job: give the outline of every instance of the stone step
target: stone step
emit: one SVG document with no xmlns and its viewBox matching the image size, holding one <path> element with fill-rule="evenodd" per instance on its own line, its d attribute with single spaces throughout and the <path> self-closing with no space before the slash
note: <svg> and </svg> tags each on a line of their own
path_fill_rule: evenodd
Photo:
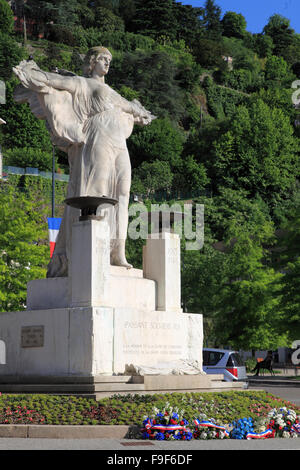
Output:
<svg viewBox="0 0 300 470">
<path fill-rule="evenodd" d="M 22 384 L 13 384 L 0 384 L 0 392 L 5 393 L 42 393 L 40 394 L 49 393 L 66 393 L 70 394 L 104 392 L 110 392 L 117 393 L 120 391 L 126 391 L 127 393 L 144 390 L 144 384 L 111 383 L 91 384 Z"/>
<path fill-rule="evenodd" d="M 109 375 L 89 376 L 40 376 L 30 375 L 20 376 L 4 375 L 0 375 L 0 388 L 2 384 L 57 384 L 84 384 L 107 383 L 128 383 L 132 382 L 132 376 L 128 375 L 117 375 L 113 376 Z"/>
<path fill-rule="evenodd" d="M 120 277 L 126 277 L 143 278 L 143 270 L 134 268 L 128 269 L 126 267 L 116 266 L 110 265 L 110 274 L 111 276 Z"/>
<path fill-rule="evenodd" d="M 224 375 L 222 374 L 207 374 L 211 379 L 213 381 L 220 381 L 224 380 Z"/>
</svg>

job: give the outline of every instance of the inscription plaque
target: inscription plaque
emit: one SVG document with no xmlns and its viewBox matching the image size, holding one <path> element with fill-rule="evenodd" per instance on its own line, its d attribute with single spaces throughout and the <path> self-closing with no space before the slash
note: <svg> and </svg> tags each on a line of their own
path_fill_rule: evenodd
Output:
<svg viewBox="0 0 300 470">
<path fill-rule="evenodd" d="M 21 346 L 22 348 L 26 348 L 43 347 L 44 345 L 44 326 L 27 326 L 21 328 Z"/>
</svg>

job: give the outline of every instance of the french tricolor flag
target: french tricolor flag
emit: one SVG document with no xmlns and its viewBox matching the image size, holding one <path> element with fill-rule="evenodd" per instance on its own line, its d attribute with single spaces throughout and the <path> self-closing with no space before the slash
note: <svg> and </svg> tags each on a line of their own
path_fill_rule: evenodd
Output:
<svg viewBox="0 0 300 470">
<path fill-rule="evenodd" d="M 62 218 L 48 218 L 49 241 L 50 243 L 50 258 L 52 257 L 56 242 L 57 237 L 61 223 Z"/>
</svg>

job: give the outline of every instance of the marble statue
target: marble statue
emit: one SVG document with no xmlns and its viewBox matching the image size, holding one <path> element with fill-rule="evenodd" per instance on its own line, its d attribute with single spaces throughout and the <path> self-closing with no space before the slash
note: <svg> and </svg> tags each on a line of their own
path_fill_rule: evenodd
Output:
<svg viewBox="0 0 300 470">
<path fill-rule="evenodd" d="M 14 98 L 19 103 L 28 102 L 34 115 L 46 121 L 53 143 L 68 153 L 70 176 L 67 197 L 88 196 L 105 196 L 119 200 L 118 204 L 110 209 L 111 251 L 111 264 L 131 268 L 125 257 L 125 246 L 128 224 L 128 208 L 131 180 L 131 165 L 126 143 L 126 139 L 131 135 L 134 124 L 148 125 L 155 117 L 136 100 L 128 101 L 106 84 L 103 77 L 108 73 L 112 56 L 108 49 L 101 47 L 94 47 L 87 53 L 84 63 L 84 76 L 66 76 L 41 70 L 33 60 L 23 61 L 13 69 L 21 84 L 16 87 Z M 68 275 L 68 261 L 70 257 L 71 229 L 73 221 L 78 220 L 78 209 L 66 206 L 54 253 L 48 267 L 47 277 L 64 277 Z"/>
</svg>

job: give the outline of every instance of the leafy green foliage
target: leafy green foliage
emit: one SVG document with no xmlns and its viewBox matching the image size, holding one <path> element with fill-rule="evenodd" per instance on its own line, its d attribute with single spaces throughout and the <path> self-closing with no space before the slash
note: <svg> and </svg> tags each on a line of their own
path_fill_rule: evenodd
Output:
<svg viewBox="0 0 300 470">
<path fill-rule="evenodd" d="M 206 0 L 204 7 L 203 21 L 204 27 L 207 32 L 208 37 L 212 39 L 219 39 L 222 33 L 221 16 L 221 8 L 216 4 L 214 0 Z"/>
<path fill-rule="evenodd" d="M 287 192 L 295 183 L 298 172 L 298 144 L 293 135 L 293 129 L 290 124 L 289 118 L 279 109 L 271 108 L 260 99 L 247 106 L 239 106 L 228 124 L 212 143 L 209 160 L 206 154 L 202 154 L 200 160 L 208 167 L 208 175 L 213 182 L 214 192 L 220 187 L 225 186 L 236 189 L 246 189 L 252 197 L 259 193 L 271 206 L 279 197 L 285 198 Z"/>
<path fill-rule="evenodd" d="M 230 224 L 226 234 L 228 242 L 227 248 L 229 252 L 227 260 L 227 284 L 222 284 L 219 300 L 220 304 L 216 314 L 214 323 L 216 336 L 221 344 L 225 344 L 237 349 L 272 349 L 286 343 L 286 334 L 278 335 L 276 324 L 280 318 L 280 311 L 278 307 L 278 300 L 274 295 L 274 285 L 281 277 L 281 273 L 276 273 L 274 269 L 268 266 L 265 258 L 268 253 L 264 249 L 264 244 L 272 244 L 273 231 L 272 226 L 267 220 L 255 226 L 256 231 L 249 230 L 245 224 L 239 226 L 234 219 Z"/>
<path fill-rule="evenodd" d="M 172 7 L 173 1 L 171 0 L 135 0 L 136 9 L 134 18 L 132 24 L 133 22 L 134 31 L 157 39 L 161 37 L 167 37 L 165 38 L 175 39 L 176 29 L 176 18 Z"/>
<path fill-rule="evenodd" d="M 11 78 L 12 74 L 12 67 L 18 64 L 21 60 L 25 58 L 25 50 L 19 47 L 16 41 L 6 33 L 0 31 L 0 80 L 7 80 Z"/>
<path fill-rule="evenodd" d="M 3 34 L 7 34 L 12 33 L 14 24 L 14 20 L 12 11 L 6 0 L 0 0 L 0 32 Z"/>
<path fill-rule="evenodd" d="M 28 104 L 17 104 L 13 98 L 13 92 L 14 88 L 17 84 L 17 80 L 14 79 L 6 83 L 6 104 L 1 107 L 1 116 L 6 121 L 6 125 L 3 126 L 2 145 L 6 148 L 17 148 L 31 147 L 45 151 L 51 151 L 52 146 L 48 132 L 45 125 L 45 122 L 36 118 L 31 111 Z"/>
<path fill-rule="evenodd" d="M 11 166 L 21 167 L 23 168 L 28 167 L 32 167 L 37 168 L 41 171 L 52 171 L 52 153 L 43 151 L 41 149 L 29 147 L 30 148 L 18 148 L 6 149 L 4 157 L 4 165 Z"/>
<path fill-rule="evenodd" d="M 279 242 L 279 248 L 274 261 L 275 267 L 280 269 L 283 275 L 279 288 L 279 293 L 280 307 L 283 312 L 282 320 L 280 325 L 283 331 L 289 331 L 292 340 L 296 340 L 299 338 L 300 330 L 299 326 L 300 314 L 300 252 L 299 248 L 300 244 L 300 218 L 299 203 L 300 199 L 298 193 L 294 206 L 285 214 L 286 218 L 281 227 Z"/>
<path fill-rule="evenodd" d="M 243 38 L 246 32 L 246 27 L 247 25 L 246 20 L 242 14 L 238 14 L 234 12 L 230 11 L 227 11 L 222 20 L 223 32 L 224 36 L 230 37 Z"/>
<path fill-rule="evenodd" d="M 132 161 L 133 167 L 138 166 L 141 162 L 145 161 L 149 162 L 158 159 L 165 161 L 169 161 L 172 165 L 176 165 L 180 158 L 184 140 L 183 134 L 178 130 L 174 126 L 168 118 L 154 120 L 148 127 L 137 128 L 128 143 Z"/>
<path fill-rule="evenodd" d="M 171 116 L 173 120 L 179 121 L 184 114 L 184 94 L 176 79 L 177 71 L 177 64 L 166 52 L 160 51 L 149 52 L 125 53 L 120 60 L 114 59 L 114 63 L 110 74 L 109 81 L 118 89 L 122 84 L 129 87 L 140 93 L 145 107 L 151 110 L 154 115 L 161 117 Z"/>
<path fill-rule="evenodd" d="M 0 311 L 18 311 L 25 308 L 27 289 L 27 282 L 33 279 L 44 277 L 45 273 L 45 268 L 49 255 L 49 248 L 46 242 L 47 238 L 47 227 L 45 217 L 45 202 L 42 194 L 33 193 L 29 192 L 25 193 L 19 191 L 13 185 L 3 182 L 0 187 L 0 283 L 1 287 L 0 294 Z"/>
<path fill-rule="evenodd" d="M 274 54 L 279 56 L 283 55 L 285 50 L 293 43 L 294 35 L 294 30 L 290 28 L 290 20 L 278 14 L 274 14 L 274 15 L 270 17 L 268 24 L 264 28 L 264 33 L 271 37 L 273 41 L 274 45 Z"/>
</svg>

